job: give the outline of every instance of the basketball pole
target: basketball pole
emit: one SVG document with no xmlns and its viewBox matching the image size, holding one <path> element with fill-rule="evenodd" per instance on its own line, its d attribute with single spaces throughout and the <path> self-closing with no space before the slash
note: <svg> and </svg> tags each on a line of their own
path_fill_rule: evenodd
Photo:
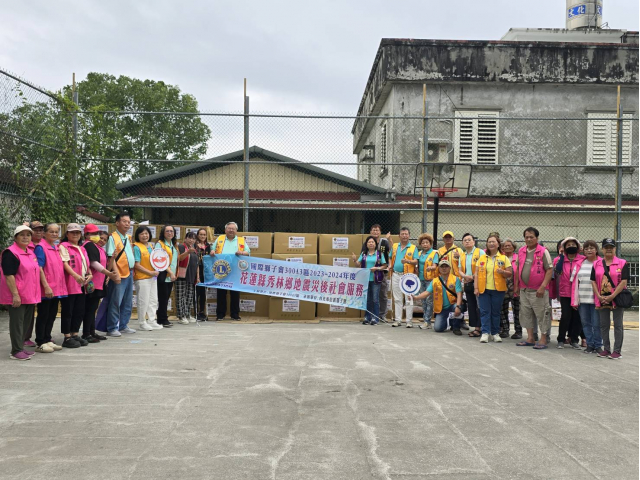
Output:
<svg viewBox="0 0 640 480">
<path fill-rule="evenodd" d="M 427 173 L 428 165 L 428 107 L 426 93 L 426 84 L 423 84 L 423 130 L 422 155 L 423 168 L 422 169 L 422 220 L 421 225 L 422 229 L 422 233 L 426 233 L 428 228 L 427 223 L 428 206 L 427 187 L 428 171 Z"/>
</svg>

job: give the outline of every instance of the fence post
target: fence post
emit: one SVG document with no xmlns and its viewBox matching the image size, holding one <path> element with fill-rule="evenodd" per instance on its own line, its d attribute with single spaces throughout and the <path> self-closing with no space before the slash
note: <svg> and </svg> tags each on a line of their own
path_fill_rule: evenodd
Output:
<svg viewBox="0 0 640 480">
<path fill-rule="evenodd" d="M 423 84 L 423 127 L 422 158 L 423 163 L 422 174 L 422 229 L 421 233 L 427 232 L 428 200 L 427 192 L 428 166 L 428 104 L 426 98 L 426 84 Z"/>
<path fill-rule="evenodd" d="M 244 80 L 244 156 L 243 160 L 244 166 L 244 180 L 243 203 L 243 231 L 249 231 L 249 154 L 249 98 L 246 94 L 246 77 Z"/>
<path fill-rule="evenodd" d="M 621 104 L 621 88 L 618 84 L 617 93 L 617 135 L 616 176 L 615 201 L 616 215 L 616 222 L 614 235 L 614 239 L 616 243 L 616 248 L 620 256 L 621 254 L 621 244 L 622 240 L 621 227 L 622 193 L 622 174 L 623 176 L 622 165 L 623 144 L 622 142 L 623 130 L 622 126 L 623 114 L 623 108 Z"/>
</svg>

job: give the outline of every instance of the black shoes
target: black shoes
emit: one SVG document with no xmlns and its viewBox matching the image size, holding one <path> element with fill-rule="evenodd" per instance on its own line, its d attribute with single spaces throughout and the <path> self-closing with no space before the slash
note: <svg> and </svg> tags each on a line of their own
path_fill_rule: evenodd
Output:
<svg viewBox="0 0 640 480">
<path fill-rule="evenodd" d="M 65 338 L 62 344 L 62 347 L 67 348 L 78 348 L 82 345 L 75 338 L 71 337 L 65 337 Z"/>
</svg>

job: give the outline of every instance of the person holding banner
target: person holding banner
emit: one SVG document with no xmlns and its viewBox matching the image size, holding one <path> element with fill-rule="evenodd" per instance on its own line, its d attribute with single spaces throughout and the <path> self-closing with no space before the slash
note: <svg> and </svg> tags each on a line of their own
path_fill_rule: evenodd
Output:
<svg viewBox="0 0 640 480">
<path fill-rule="evenodd" d="M 502 252 L 499 238 L 494 235 L 490 235 L 487 240 L 487 252 L 479 257 L 474 277 L 474 297 L 477 294 L 480 307 L 482 335 L 480 341 L 482 343 L 487 343 L 491 338 L 498 343 L 502 342 L 502 337 L 499 336 L 500 326 L 500 318 L 503 300 L 507 289 L 506 278 L 512 277 L 512 269 L 510 261 Z"/>
<path fill-rule="evenodd" d="M 145 225 L 141 225 L 136 230 L 134 237 L 135 242 L 133 249 L 135 262 L 134 269 L 134 280 L 137 296 L 137 307 L 139 326 L 140 330 L 148 331 L 164 328 L 156 322 L 156 313 L 158 305 L 158 289 L 156 284 L 159 273 L 152 265 L 150 259 L 154 249 L 151 241 L 151 230 Z"/>
<path fill-rule="evenodd" d="M 238 225 L 234 222 L 230 222 L 225 225 L 225 234 L 218 237 L 215 243 L 215 249 L 209 253 L 212 257 L 218 254 L 234 254 L 240 256 L 250 255 L 250 249 L 246 243 L 244 237 L 237 237 Z M 230 312 L 232 320 L 240 320 L 240 296 L 238 291 L 228 290 L 231 298 Z M 227 304 L 226 290 L 222 294 L 218 290 L 216 314 L 217 320 L 223 320 L 226 314 Z"/>
<path fill-rule="evenodd" d="M 418 250 L 415 245 L 411 244 L 409 240 L 410 233 L 408 227 L 402 227 L 399 234 L 400 242 L 393 244 L 391 260 L 390 261 L 391 269 L 390 273 L 392 282 L 392 291 L 395 309 L 395 320 L 391 327 L 400 327 L 402 323 L 403 303 L 403 299 L 406 306 L 406 324 L 407 328 L 412 328 L 413 309 L 413 305 L 410 301 L 408 296 L 403 293 L 400 284 L 400 280 L 403 274 L 411 273 L 415 274 L 416 268 L 419 262 L 419 255 Z"/>
<path fill-rule="evenodd" d="M 204 281 L 204 268 L 203 257 L 209 255 L 211 251 L 211 247 L 207 240 L 207 228 L 199 228 L 197 232 L 197 238 L 195 246 L 199 261 L 198 264 L 199 277 L 200 281 Z M 196 294 L 197 298 L 196 302 L 197 308 L 197 321 L 206 321 L 207 317 L 206 305 L 207 289 L 206 287 L 196 287 Z"/>
<path fill-rule="evenodd" d="M 421 248 L 419 256 L 418 273 L 421 283 L 421 293 L 427 290 L 433 279 L 437 277 L 438 262 L 439 258 L 436 250 L 432 248 L 434 240 L 432 234 L 424 233 L 418 237 L 418 243 Z M 433 305 L 433 296 L 428 296 L 423 299 L 422 305 L 423 311 L 423 325 L 419 325 L 421 329 L 432 329 Z"/>
<path fill-rule="evenodd" d="M 451 265 L 448 260 L 444 259 L 439 261 L 438 270 L 439 274 L 431 283 L 427 288 L 427 290 L 415 296 L 409 296 L 410 301 L 423 299 L 433 294 L 434 311 L 436 315 L 434 327 L 434 332 L 442 332 L 446 331 L 449 324 L 453 333 L 458 336 L 462 335 L 460 328 L 463 317 L 462 285 L 459 278 L 452 274 L 451 269 Z"/>
<path fill-rule="evenodd" d="M 137 333 L 128 326 L 132 311 L 133 289 L 133 278 L 132 271 L 135 265 L 135 258 L 133 252 L 131 238 L 127 233 L 130 227 L 131 221 L 129 213 L 124 212 L 116 215 L 115 222 L 116 230 L 111 234 L 106 247 L 106 253 L 109 258 L 108 267 L 109 271 L 117 271 L 120 282 L 114 282 L 110 285 L 109 300 L 107 315 L 107 328 L 109 336 L 120 337 L 122 333 L 129 334 Z"/>
<path fill-rule="evenodd" d="M 171 323 L 168 319 L 168 304 L 176 277 L 178 258 L 177 241 L 175 237 L 175 228 L 169 224 L 162 227 L 159 235 L 159 239 L 155 246 L 155 250 L 162 249 L 167 253 L 168 258 L 166 262 L 168 266 L 164 269 L 160 268 L 157 283 L 158 308 L 156 314 L 157 323 L 165 328 L 173 327 Z"/>
<path fill-rule="evenodd" d="M 378 248 L 378 244 L 376 240 L 373 236 L 369 236 L 365 243 L 367 250 L 362 252 L 357 261 L 362 268 L 366 268 L 370 271 L 367 297 L 367 308 L 363 325 L 377 325 L 379 321 L 380 309 L 379 299 L 380 297 L 380 289 L 384 276 L 384 272 L 387 266 L 382 257 L 382 253 Z"/>
</svg>

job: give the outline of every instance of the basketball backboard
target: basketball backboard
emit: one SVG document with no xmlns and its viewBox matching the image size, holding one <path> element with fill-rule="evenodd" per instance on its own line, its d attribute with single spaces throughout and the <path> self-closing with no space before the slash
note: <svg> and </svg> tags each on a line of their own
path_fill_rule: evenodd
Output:
<svg viewBox="0 0 640 480">
<path fill-rule="evenodd" d="M 427 168 L 426 196 L 430 197 L 467 197 L 469 193 L 472 165 L 467 165 L 444 163 L 432 163 L 427 165 L 417 164 L 423 168 Z M 422 177 L 419 167 L 416 171 L 417 179 Z"/>
</svg>

